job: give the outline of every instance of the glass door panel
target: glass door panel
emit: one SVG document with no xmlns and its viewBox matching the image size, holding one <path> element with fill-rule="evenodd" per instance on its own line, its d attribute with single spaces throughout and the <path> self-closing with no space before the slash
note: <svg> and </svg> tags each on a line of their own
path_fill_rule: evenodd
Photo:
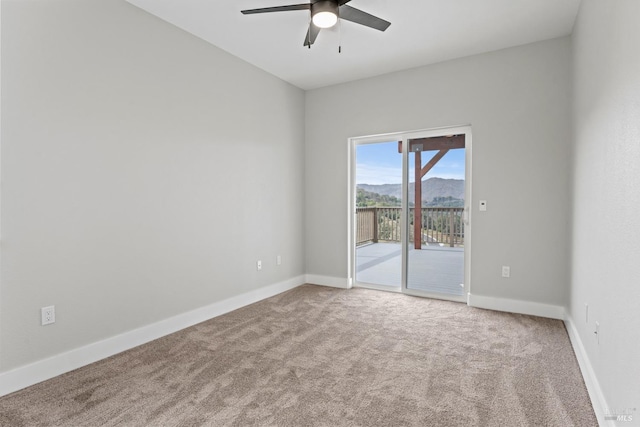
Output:
<svg viewBox="0 0 640 427">
<path fill-rule="evenodd" d="M 388 142 L 360 143 L 356 145 L 356 169 L 355 264 L 355 277 L 356 283 L 392 289 L 400 289 L 402 281 L 402 191 L 402 155 L 397 141 Z"/>
<path fill-rule="evenodd" d="M 464 283 L 465 264 L 464 259 L 465 160 L 465 134 L 408 139 L 408 161 L 407 165 L 408 181 L 408 225 L 406 247 L 407 268 L 406 279 L 406 289 L 417 293 L 436 294 L 457 299 L 463 297 L 465 292 Z"/>
</svg>

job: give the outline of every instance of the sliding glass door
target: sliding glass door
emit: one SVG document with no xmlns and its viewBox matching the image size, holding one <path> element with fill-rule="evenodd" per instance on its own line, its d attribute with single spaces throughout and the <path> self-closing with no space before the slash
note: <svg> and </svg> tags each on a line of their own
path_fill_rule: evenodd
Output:
<svg viewBox="0 0 640 427">
<path fill-rule="evenodd" d="M 400 290 L 402 279 L 402 228 L 403 224 L 402 203 L 402 153 L 398 151 L 398 141 L 382 141 L 356 144 L 355 220 L 356 228 L 355 251 L 355 278 L 357 282 L 373 287 Z"/>
<path fill-rule="evenodd" d="M 456 299 L 464 296 L 464 247 L 465 227 L 464 220 L 465 198 L 465 152 L 466 138 L 465 134 L 454 134 L 450 135 L 422 137 L 407 139 L 408 149 L 409 237 L 406 242 L 407 250 L 407 271 L 406 290 L 452 297 Z"/>
<path fill-rule="evenodd" d="M 383 137 L 352 139 L 352 191 L 353 209 L 352 232 L 352 277 L 354 285 L 379 289 L 401 291 L 409 294 L 464 301 L 469 290 L 468 258 L 469 248 L 470 153 L 471 143 L 470 127 L 462 127 L 388 135 Z"/>
</svg>

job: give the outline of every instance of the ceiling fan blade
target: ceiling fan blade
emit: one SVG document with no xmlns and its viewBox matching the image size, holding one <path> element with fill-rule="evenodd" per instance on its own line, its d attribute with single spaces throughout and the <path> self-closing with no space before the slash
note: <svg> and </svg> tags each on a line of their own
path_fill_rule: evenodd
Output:
<svg viewBox="0 0 640 427">
<path fill-rule="evenodd" d="M 339 15 L 342 19 L 363 25 L 381 31 L 385 31 L 391 24 L 391 23 L 375 16 L 369 14 L 360 10 L 343 4 L 339 9 Z"/>
<path fill-rule="evenodd" d="M 311 22 L 304 42 L 304 46 L 308 46 L 310 47 L 315 41 L 321 29 Z"/>
<path fill-rule="evenodd" d="M 241 13 L 246 15 L 249 14 L 267 13 L 274 12 L 286 11 L 299 10 L 310 10 L 312 4 L 308 3 L 303 4 L 289 5 L 272 7 L 253 9 L 246 10 L 242 10 Z"/>
</svg>

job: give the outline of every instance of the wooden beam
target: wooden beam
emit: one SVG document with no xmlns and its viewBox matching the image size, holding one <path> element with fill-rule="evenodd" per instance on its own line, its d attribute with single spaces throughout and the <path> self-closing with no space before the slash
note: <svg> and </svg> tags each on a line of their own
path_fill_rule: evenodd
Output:
<svg viewBox="0 0 640 427">
<path fill-rule="evenodd" d="M 422 168 L 421 152 L 417 151 L 414 153 L 415 157 L 415 165 L 414 206 L 414 249 L 421 250 L 422 228 L 422 219 L 421 215 L 422 193 L 421 189 L 422 185 L 422 178 L 445 156 L 449 149 L 442 149 L 432 157 L 430 161 Z"/>
<path fill-rule="evenodd" d="M 416 144 L 422 144 L 422 151 L 430 151 L 446 149 L 452 149 L 465 148 L 465 134 L 460 135 L 444 136 L 427 138 L 411 139 L 410 142 L 410 147 Z M 400 151 L 401 153 L 401 145 L 399 145 Z"/>
<path fill-rule="evenodd" d="M 421 178 L 425 176 L 437 163 L 440 160 L 446 155 L 449 150 L 447 149 L 443 149 L 433 156 L 433 157 L 421 170 Z"/>
<path fill-rule="evenodd" d="M 421 186 L 421 167 L 422 163 L 421 156 L 421 151 L 414 152 L 415 161 L 414 172 L 415 170 L 414 191 L 414 249 L 419 250 L 421 249 L 421 235 L 422 231 L 421 216 L 421 205 L 422 201 Z"/>
</svg>

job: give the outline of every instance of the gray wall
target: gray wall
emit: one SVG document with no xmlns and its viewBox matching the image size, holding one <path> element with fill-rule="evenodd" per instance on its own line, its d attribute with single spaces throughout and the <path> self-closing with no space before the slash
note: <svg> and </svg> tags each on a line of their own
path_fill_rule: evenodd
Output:
<svg viewBox="0 0 640 427">
<path fill-rule="evenodd" d="M 640 16 L 640 3 L 635 0 L 619 0 L 612 2 L 585 0 L 582 4 L 573 36 L 574 50 L 574 122 L 573 225 L 570 312 L 609 407 L 615 412 L 640 407 L 640 344 L 638 327 L 640 320 L 640 60 L 638 55 L 640 43 L 637 21 Z M 638 410 L 633 413 L 634 422 L 621 424 L 640 425 Z M 596 320 L 600 323 L 599 345 L 594 333 Z M 584 304 L 589 304 L 589 318 L 587 323 Z"/>
<path fill-rule="evenodd" d="M 0 321 L 0 372 L 246 292 L 304 274 L 303 211 L 304 92 L 120 0 L 2 0 L 2 263 Z M 56 305 L 57 323 L 44 327 L 39 326 L 39 307 Z M 258 274 L 254 264 L 261 257 L 265 268 Z M 283 266 L 274 266 L 277 253 L 283 256 Z"/>
<path fill-rule="evenodd" d="M 573 73 L 571 69 L 571 39 L 564 38 L 476 56 L 308 92 L 301 91 L 119 0 L 2 0 L 2 130 L 1 189 L 2 265 L 0 288 L 0 372 L 305 273 L 340 278 L 347 278 L 347 137 L 464 124 L 473 125 L 473 294 L 568 306 L 610 408 L 637 408 L 640 348 L 633 325 L 639 325 L 640 229 L 640 143 L 640 61 L 636 53 L 640 40 L 634 26 L 640 7 L 634 0 L 612 2 L 584 1 L 573 38 Z M 57 322 L 53 326 L 39 327 L 39 307 L 56 304 Z M 499 278 L 502 264 L 512 265 L 512 279 Z M 570 89 L 572 78 L 574 111 L 572 148 Z M 602 323 L 599 346 L 593 334 L 595 320 Z M 489 200 L 488 213 L 477 212 L 479 199 Z M 258 257 L 265 263 L 262 273 L 254 269 Z M 584 320 L 584 303 L 590 304 L 589 322 Z M 277 254 L 283 255 L 283 266 L 273 265 Z"/>
<path fill-rule="evenodd" d="M 347 278 L 348 158 L 348 137 L 466 124 L 472 124 L 473 140 L 473 202 L 471 292 L 476 295 L 507 298 L 565 306 L 568 277 L 568 262 L 570 110 L 570 38 L 553 40 L 461 59 L 350 83 L 306 92 L 306 258 L 307 274 Z M 511 279 L 501 279 L 501 265 L 511 265 Z M 477 206 L 480 199 L 488 200 L 488 212 L 478 212 Z"/>
</svg>

